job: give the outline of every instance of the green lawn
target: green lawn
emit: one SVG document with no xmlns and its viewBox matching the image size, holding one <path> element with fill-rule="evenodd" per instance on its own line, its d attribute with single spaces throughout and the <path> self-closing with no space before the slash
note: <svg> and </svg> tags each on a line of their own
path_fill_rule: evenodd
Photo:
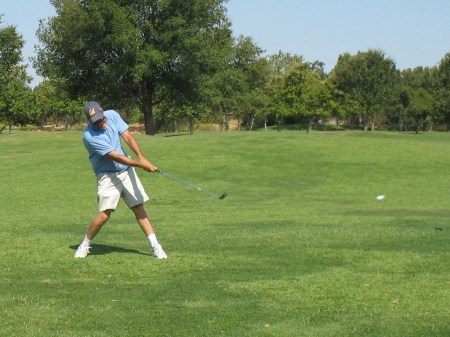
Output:
<svg viewBox="0 0 450 337">
<path fill-rule="evenodd" d="M 433 337 L 450 335 L 450 185 L 448 174 L 450 163 L 450 133 L 410 134 L 375 132 L 306 133 L 294 131 L 204 133 L 176 136 L 136 136 L 151 162 L 171 174 L 219 194 L 228 191 L 226 200 L 216 200 L 160 175 L 138 172 L 152 199 L 146 206 L 161 242 L 170 257 L 165 262 L 152 258 L 147 240 L 135 222 L 132 212 L 122 203 L 94 242 L 91 254 L 83 261 L 72 257 L 96 211 L 96 183 L 79 132 L 21 132 L 0 135 L 1 186 L 0 201 L 0 337 L 87 336 L 93 337 L 158 336 L 274 336 L 326 336 Z M 376 201 L 376 195 L 386 195 L 385 201 Z"/>
</svg>

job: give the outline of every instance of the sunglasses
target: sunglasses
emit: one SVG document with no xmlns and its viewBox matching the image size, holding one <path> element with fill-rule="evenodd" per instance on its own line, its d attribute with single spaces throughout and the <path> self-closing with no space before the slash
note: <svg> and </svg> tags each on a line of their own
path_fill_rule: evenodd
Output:
<svg viewBox="0 0 450 337">
<path fill-rule="evenodd" d="M 103 116 L 102 118 L 97 121 L 92 124 L 97 127 L 101 125 L 105 122 L 106 118 Z"/>
</svg>

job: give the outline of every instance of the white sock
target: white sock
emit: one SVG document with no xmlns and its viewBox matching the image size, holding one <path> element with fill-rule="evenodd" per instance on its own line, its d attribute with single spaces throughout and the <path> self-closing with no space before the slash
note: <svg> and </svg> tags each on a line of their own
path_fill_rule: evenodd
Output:
<svg viewBox="0 0 450 337">
<path fill-rule="evenodd" d="M 156 246 L 159 244 L 155 234 L 153 233 L 154 234 L 150 234 L 148 237 L 151 247 L 155 247 Z"/>
<path fill-rule="evenodd" d="M 85 246 L 89 246 L 91 241 L 91 240 L 88 239 L 86 235 L 81 245 Z"/>
</svg>

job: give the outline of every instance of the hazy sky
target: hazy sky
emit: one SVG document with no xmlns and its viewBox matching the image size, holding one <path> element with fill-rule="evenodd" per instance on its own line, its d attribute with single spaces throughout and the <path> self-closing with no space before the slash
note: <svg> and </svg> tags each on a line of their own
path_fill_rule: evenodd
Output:
<svg viewBox="0 0 450 337">
<path fill-rule="evenodd" d="M 243 35 L 252 37 L 255 43 L 269 54 L 281 51 L 304 56 L 305 61 L 320 61 L 325 63 L 325 70 L 330 71 L 335 65 L 339 55 L 346 52 L 353 54 L 370 49 L 381 49 L 389 58 L 393 59 L 399 69 L 412 68 L 419 66 L 435 66 L 450 50 L 450 0 L 264 0 L 230 0 L 227 5 L 228 15 L 231 20 L 234 36 Z M 15 25 L 25 40 L 26 44 L 23 51 L 24 58 L 28 63 L 28 58 L 34 54 L 34 46 L 37 42 L 35 35 L 39 20 L 54 15 L 54 10 L 47 0 L 0 0 L 0 14 L 3 14 L 3 25 Z M 34 77 L 34 73 L 30 66 L 29 73 Z M 34 84 L 40 81 L 36 79 Z"/>
</svg>

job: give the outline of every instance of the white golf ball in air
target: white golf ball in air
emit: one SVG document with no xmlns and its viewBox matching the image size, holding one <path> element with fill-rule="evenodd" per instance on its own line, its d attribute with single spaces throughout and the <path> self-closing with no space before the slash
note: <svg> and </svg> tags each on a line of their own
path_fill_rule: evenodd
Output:
<svg viewBox="0 0 450 337">
<path fill-rule="evenodd" d="M 378 195 L 376 198 L 376 200 L 384 200 L 385 198 L 385 196 L 383 195 Z"/>
</svg>

